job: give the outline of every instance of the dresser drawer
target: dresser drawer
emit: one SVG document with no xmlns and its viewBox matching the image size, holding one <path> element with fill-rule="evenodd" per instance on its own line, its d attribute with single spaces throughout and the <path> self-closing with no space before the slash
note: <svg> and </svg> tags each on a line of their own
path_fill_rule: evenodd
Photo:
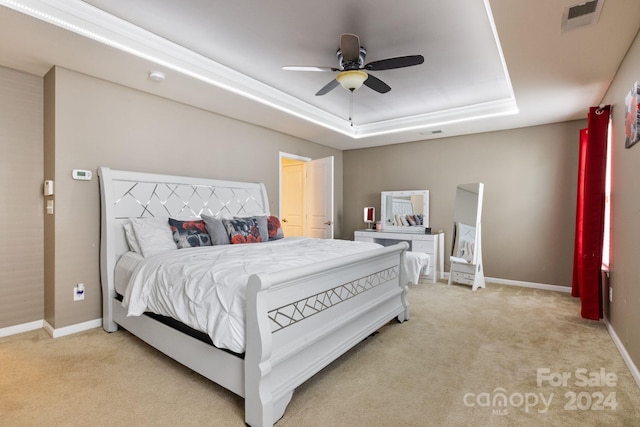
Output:
<svg viewBox="0 0 640 427">
<path fill-rule="evenodd" d="M 412 251 L 433 254 L 435 253 L 434 246 L 433 242 L 422 241 L 418 240 L 413 240 L 412 243 Z"/>
<path fill-rule="evenodd" d="M 357 241 L 365 242 L 374 243 L 374 232 L 370 231 L 355 231 L 354 234 L 354 240 Z"/>
<path fill-rule="evenodd" d="M 429 244 L 432 244 L 435 236 L 431 234 L 414 234 L 413 237 L 413 241 L 421 241 L 432 242 Z"/>
</svg>

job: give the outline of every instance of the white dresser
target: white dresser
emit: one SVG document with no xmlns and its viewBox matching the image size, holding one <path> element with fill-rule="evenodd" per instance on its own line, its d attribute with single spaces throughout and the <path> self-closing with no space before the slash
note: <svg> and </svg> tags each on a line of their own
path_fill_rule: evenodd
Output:
<svg viewBox="0 0 640 427">
<path fill-rule="evenodd" d="M 430 259 L 429 268 L 427 274 L 433 283 L 444 277 L 444 232 L 432 234 L 420 234 L 382 231 L 356 230 L 354 233 L 354 240 L 359 241 L 372 242 L 387 246 L 395 244 L 401 241 L 406 241 L 410 246 L 409 250 L 416 252 L 422 252 L 430 255 Z"/>
</svg>

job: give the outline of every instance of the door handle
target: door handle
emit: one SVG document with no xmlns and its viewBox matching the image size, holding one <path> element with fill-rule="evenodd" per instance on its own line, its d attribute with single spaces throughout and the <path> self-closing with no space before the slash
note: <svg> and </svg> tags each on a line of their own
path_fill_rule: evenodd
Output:
<svg viewBox="0 0 640 427">
<path fill-rule="evenodd" d="M 332 222 L 331 221 L 328 221 L 324 222 L 324 225 L 328 225 L 328 226 L 332 224 Z"/>
<path fill-rule="evenodd" d="M 283 217 L 282 222 L 287 223 L 288 222 L 286 218 L 284 218 Z"/>
</svg>

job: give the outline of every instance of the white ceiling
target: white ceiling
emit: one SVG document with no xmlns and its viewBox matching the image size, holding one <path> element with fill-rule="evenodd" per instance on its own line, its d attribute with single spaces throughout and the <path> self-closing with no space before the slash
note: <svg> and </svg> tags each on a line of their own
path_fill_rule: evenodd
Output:
<svg viewBox="0 0 640 427">
<path fill-rule="evenodd" d="M 43 76 L 54 64 L 343 150 L 573 120 L 586 117 L 587 107 L 599 104 L 640 26 L 640 0 L 605 0 L 598 23 L 562 33 L 561 22 L 565 8 L 579 3 L 574 0 L 448 0 L 444 2 L 420 0 L 325 0 L 321 2 L 264 1 L 160 0 L 0 0 L 0 65 Z M 406 55 L 423 55 L 426 63 L 408 68 L 370 72 L 391 86 L 391 92 L 382 95 L 364 86 L 353 93 L 353 127 L 349 121 L 350 93 L 339 87 L 321 97 L 313 95 L 336 75 L 332 73 L 282 71 L 283 65 L 338 66 L 336 55 L 341 33 L 356 33 L 367 50 L 366 62 Z M 148 79 L 149 71 L 164 71 L 167 79 L 159 83 Z"/>
</svg>

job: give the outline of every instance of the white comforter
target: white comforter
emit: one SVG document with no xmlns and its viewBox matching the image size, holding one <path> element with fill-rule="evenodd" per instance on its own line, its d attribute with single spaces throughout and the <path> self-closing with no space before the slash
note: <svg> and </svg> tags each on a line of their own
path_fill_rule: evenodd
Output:
<svg viewBox="0 0 640 427">
<path fill-rule="evenodd" d="M 298 238 L 289 238 L 271 242 L 255 244 L 227 245 L 185 249 L 167 252 L 143 259 L 134 271 L 122 302 L 129 316 L 137 316 L 149 311 L 172 317 L 193 328 L 208 334 L 216 346 L 240 353 L 245 350 L 245 293 L 249 275 L 256 273 L 268 273 L 379 248 L 379 244 L 338 240 L 329 240 Z"/>
</svg>

